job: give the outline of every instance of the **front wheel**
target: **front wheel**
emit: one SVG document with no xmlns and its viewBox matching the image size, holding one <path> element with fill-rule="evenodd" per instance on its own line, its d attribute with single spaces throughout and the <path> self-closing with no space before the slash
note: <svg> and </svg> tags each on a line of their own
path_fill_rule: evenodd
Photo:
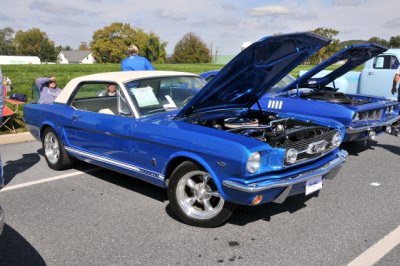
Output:
<svg viewBox="0 0 400 266">
<path fill-rule="evenodd" d="M 235 207 L 235 204 L 227 202 L 222 198 L 216 186 L 209 173 L 203 170 L 193 162 L 188 161 L 183 163 L 172 173 L 168 189 L 168 195 L 172 209 L 179 218 L 189 225 L 204 227 L 216 227 L 226 222 L 233 212 Z"/>
<path fill-rule="evenodd" d="M 42 142 L 46 161 L 48 165 L 51 169 L 58 170 L 63 170 L 70 167 L 72 164 L 72 160 L 67 153 L 62 143 L 59 139 L 55 132 L 52 128 L 49 127 L 44 130 Z"/>
</svg>

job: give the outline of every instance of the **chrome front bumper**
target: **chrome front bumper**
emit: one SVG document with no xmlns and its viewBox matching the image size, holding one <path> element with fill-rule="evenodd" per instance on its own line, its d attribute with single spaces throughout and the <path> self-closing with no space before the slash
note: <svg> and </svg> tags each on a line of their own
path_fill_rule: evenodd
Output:
<svg viewBox="0 0 400 266">
<path fill-rule="evenodd" d="M 364 126 L 355 128 L 351 127 L 347 127 L 346 130 L 346 134 L 353 134 L 372 130 L 378 127 L 386 126 L 391 125 L 400 119 L 400 115 L 398 116 L 393 118 L 387 121 L 372 123 L 369 125 Z"/>
<path fill-rule="evenodd" d="M 269 184 L 262 184 L 254 183 L 246 185 L 246 184 L 228 180 L 223 181 L 223 185 L 228 188 L 234 189 L 245 192 L 251 193 L 255 193 L 275 188 L 286 188 L 273 202 L 283 202 L 289 193 L 293 185 L 305 182 L 309 179 L 318 176 L 325 176 L 326 179 L 333 179 L 345 161 L 348 154 L 345 150 L 341 150 L 338 154 L 338 158 L 333 160 L 321 167 L 305 173 L 303 173 L 295 177 L 286 179 L 278 180 Z"/>
</svg>

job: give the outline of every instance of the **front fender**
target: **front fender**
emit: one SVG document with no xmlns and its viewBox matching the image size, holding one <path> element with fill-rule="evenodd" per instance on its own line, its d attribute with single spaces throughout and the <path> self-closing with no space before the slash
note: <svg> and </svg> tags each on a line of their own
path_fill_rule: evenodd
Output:
<svg viewBox="0 0 400 266">
<path fill-rule="evenodd" d="M 215 166 L 214 167 L 208 163 L 208 161 L 210 162 L 214 161 L 214 160 L 208 160 L 197 154 L 191 153 L 193 152 L 183 151 L 178 151 L 170 156 L 168 159 L 163 171 L 163 175 L 164 175 L 166 179 L 168 179 L 167 172 L 168 167 L 174 159 L 179 158 L 186 158 L 195 162 L 201 165 L 211 176 L 221 195 L 224 199 L 227 199 L 227 197 L 224 193 L 223 186 L 222 182 L 223 182 L 222 178 L 220 177 L 215 169 L 215 167 L 223 167 L 225 166 L 220 166 L 216 163 L 219 161 L 215 158 Z"/>
</svg>

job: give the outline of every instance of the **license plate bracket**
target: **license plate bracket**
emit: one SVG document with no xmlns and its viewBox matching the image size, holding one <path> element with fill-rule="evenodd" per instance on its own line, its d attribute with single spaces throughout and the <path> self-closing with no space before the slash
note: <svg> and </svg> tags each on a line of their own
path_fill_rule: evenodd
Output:
<svg viewBox="0 0 400 266">
<path fill-rule="evenodd" d="M 305 195 L 308 195 L 321 189 L 322 187 L 322 176 L 316 176 L 311 178 L 306 181 L 305 190 Z"/>
</svg>

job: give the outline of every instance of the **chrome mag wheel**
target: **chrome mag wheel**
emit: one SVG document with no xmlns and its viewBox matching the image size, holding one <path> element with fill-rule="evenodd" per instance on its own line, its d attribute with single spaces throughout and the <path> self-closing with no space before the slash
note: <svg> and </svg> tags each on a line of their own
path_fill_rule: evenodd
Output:
<svg viewBox="0 0 400 266">
<path fill-rule="evenodd" d="M 213 181 L 208 173 L 200 170 L 187 172 L 178 182 L 176 192 L 176 198 L 179 205 L 186 215 L 195 219 L 204 220 L 211 219 L 220 213 L 224 206 L 224 200 L 219 193 Z"/>
<path fill-rule="evenodd" d="M 53 132 L 47 132 L 47 133 L 44 138 L 44 148 L 45 154 L 48 160 L 51 164 L 57 164 L 60 158 L 60 145 L 58 140 L 56 136 Z"/>
</svg>

